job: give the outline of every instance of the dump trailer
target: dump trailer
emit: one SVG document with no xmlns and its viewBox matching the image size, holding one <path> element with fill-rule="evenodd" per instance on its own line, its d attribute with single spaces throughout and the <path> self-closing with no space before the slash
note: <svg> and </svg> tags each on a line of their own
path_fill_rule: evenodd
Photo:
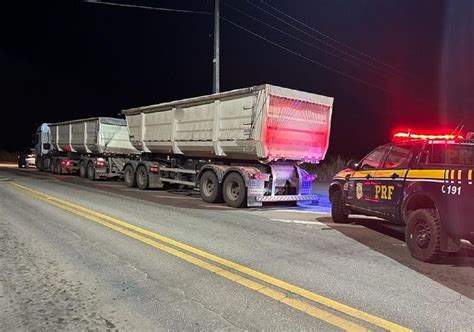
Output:
<svg viewBox="0 0 474 332">
<path fill-rule="evenodd" d="M 130 187 L 137 186 L 141 189 L 160 188 L 176 185 L 198 188 L 203 200 L 211 203 L 224 200 L 231 207 L 260 206 L 266 202 L 293 201 L 308 203 L 318 200 L 317 196 L 312 194 L 312 183 L 316 177 L 298 166 L 302 163 L 317 163 L 324 158 L 328 147 L 332 112 L 333 98 L 266 84 L 242 89 L 154 105 L 123 110 L 126 119 L 131 143 L 142 152 L 139 160 L 131 160 L 125 164 L 124 177 L 126 185 Z"/>
<path fill-rule="evenodd" d="M 139 152 L 130 143 L 125 119 L 121 119 L 105 117 L 96 117 L 94 118 L 82 119 L 57 123 L 43 124 L 38 128 L 35 138 L 37 156 L 36 163 L 38 170 L 43 171 L 48 170 L 56 174 L 78 174 L 82 177 L 87 177 L 91 180 L 118 177 L 122 177 L 125 163 L 136 156 Z"/>
</svg>

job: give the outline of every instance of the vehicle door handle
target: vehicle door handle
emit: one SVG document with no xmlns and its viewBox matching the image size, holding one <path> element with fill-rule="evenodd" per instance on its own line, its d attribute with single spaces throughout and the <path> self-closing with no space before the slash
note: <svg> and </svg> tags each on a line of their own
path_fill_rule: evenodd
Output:
<svg viewBox="0 0 474 332">
<path fill-rule="evenodd" d="M 395 179 L 400 177 L 399 174 L 395 173 L 394 172 L 391 176 L 392 179 Z"/>
<path fill-rule="evenodd" d="M 369 174 L 367 174 L 366 177 L 366 179 L 370 179 L 372 176 Z"/>
</svg>

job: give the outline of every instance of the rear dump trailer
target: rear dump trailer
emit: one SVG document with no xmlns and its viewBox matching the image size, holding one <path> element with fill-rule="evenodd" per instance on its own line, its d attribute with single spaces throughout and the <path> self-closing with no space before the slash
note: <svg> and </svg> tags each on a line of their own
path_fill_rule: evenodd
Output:
<svg viewBox="0 0 474 332">
<path fill-rule="evenodd" d="M 139 152 L 130 143 L 125 119 L 121 119 L 105 117 L 97 117 L 50 124 L 43 124 L 38 130 L 36 136 L 37 164 L 37 168 L 41 171 L 48 170 L 55 174 L 78 174 L 91 180 L 123 177 L 123 171 L 125 163 L 136 157 Z"/>
<path fill-rule="evenodd" d="M 312 194 L 312 183 L 316 177 L 299 167 L 302 162 L 317 163 L 324 158 L 328 148 L 333 98 L 270 85 L 261 85 L 221 93 L 125 110 L 130 140 L 133 146 L 142 152 L 139 160 L 129 160 L 124 166 L 124 180 L 128 187 L 136 186 L 141 189 L 183 186 L 199 189 L 202 199 L 210 203 L 225 201 L 230 207 L 254 207 L 266 202 L 297 201 L 300 205 L 317 201 L 318 197 Z"/>
</svg>

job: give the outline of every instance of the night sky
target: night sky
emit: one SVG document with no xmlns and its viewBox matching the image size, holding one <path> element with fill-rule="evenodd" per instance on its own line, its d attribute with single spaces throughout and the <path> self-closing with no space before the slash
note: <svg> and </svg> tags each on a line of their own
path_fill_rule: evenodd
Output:
<svg viewBox="0 0 474 332">
<path fill-rule="evenodd" d="M 374 147 L 387 141 L 395 128 L 454 128 L 460 120 L 468 126 L 473 87 L 473 2 L 469 0 L 440 1 L 436 0 L 267 0 L 271 5 L 372 58 L 366 57 L 299 25 L 302 29 L 336 48 L 331 48 L 285 25 L 243 0 L 222 0 L 221 7 L 222 16 L 299 54 L 377 87 L 347 77 L 289 53 L 221 20 L 221 91 L 267 83 L 335 97 L 330 150 L 331 155 L 342 154 L 349 157 L 359 157 Z M 0 149 L 14 150 L 28 147 L 35 128 L 43 122 L 53 122 L 93 116 L 116 116 L 122 109 L 212 93 L 212 49 L 213 15 L 164 12 L 108 6 L 74 1 L 44 1 L 11 1 L 1 9 L 0 80 L 2 123 L 0 134 Z M 129 0 L 125 3 L 213 12 L 212 0 L 167 1 L 161 0 L 138 1 Z M 307 42 L 302 43 L 275 31 L 233 10 L 225 2 Z M 456 59 L 456 70 L 464 77 L 460 84 L 449 68 L 451 58 Z M 259 0 L 252 3 L 277 15 L 275 11 Z M 454 96 L 442 87 L 459 85 Z M 457 45 L 456 54 L 446 55 L 446 49 L 453 50 L 449 45 Z M 455 97 L 458 102 L 450 114 L 450 101 Z M 334 53 L 328 54 L 311 47 L 307 43 Z M 459 34 L 456 29 L 459 22 L 464 22 Z M 334 54 L 349 60 L 343 61 Z"/>
</svg>

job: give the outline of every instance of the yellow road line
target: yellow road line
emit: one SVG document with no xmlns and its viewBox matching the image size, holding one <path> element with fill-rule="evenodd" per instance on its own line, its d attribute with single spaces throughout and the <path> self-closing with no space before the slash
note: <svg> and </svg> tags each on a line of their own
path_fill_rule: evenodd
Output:
<svg viewBox="0 0 474 332">
<path fill-rule="evenodd" d="M 244 266 L 209 253 L 134 225 L 72 203 L 34 190 L 14 183 L 12 184 L 30 194 L 44 201 L 98 223 L 139 240 L 183 259 L 251 289 L 259 291 L 264 294 L 301 311 L 302 307 L 306 308 L 304 312 L 324 321 L 331 319 L 331 324 L 346 329 L 347 324 L 356 324 L 298 300 L 286 297 L 281 293 L 226 270 L 193 257 L 174 249 L 142 236 L 145 235 L 216 263 L 252 277 L 264 282 L 295 294 L 350 316 L 391 331 L 411 331 L 404 327 L 322 296 Z M 355 330 L 355 326 L 351 326 L 349 330 Z M 184 259 L 184 255 L 190 259 Z M 363 328 L 359 324 L 357 328 Z M 280 293 L 276 296 L 274 292 Z M 340 323 L 343 327 L 336 325 Z"/>
</svg>

